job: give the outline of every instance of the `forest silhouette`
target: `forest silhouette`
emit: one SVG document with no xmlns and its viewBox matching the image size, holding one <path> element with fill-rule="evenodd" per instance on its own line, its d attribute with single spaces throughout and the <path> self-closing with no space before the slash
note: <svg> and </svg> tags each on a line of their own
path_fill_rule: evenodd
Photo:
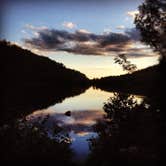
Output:
<svg viewBox="0 0 166 166">
<path fill-rule="evenodd" d="M 128 74 L 120 76 L 108 77 L 94 80 L 90 80 L 83 74 L 74 70 L 68 69 L 61 64 L 52 61 L 47 58 L 39 56 L 10 43 L 5 41 L 1 41 L 0 46 L 3 51 L 3 62 L 8 62 L 0 64 L 3 68 L 1 75 L 3 82 L 1 86 L 2 90 L 2 96 L 1 127 L 0 126 L 1 134 L 1 160 L 10 161 L 48 162 L 56 162 L 62 165 L 80 165 L 72 162 L 72 157 L 73 153 L 69 143 L 64 140 L 60 142 L 49 138 L 43 126 L 47 119 L 38 122 L 34 124 L 30 124 L 24 117 L 36 109 L 42 109 L 59 102 L 68 97 L 77 95 L 85 91 L 90 85 L 104 90 L 122 92 L 142 95 L 151 97 L 149 101 L 143 101 L 141 105 L 137 105 L 131 95 L 120 93 L 115 93 L 114 98 L 110 98 L 109 102 L 104 104 L 103 108 L 107 115 L 104 121 L 100 121 L 94 126 L 94 130 L 100 137 L 90 139 L 89 144 L 91 151 L 84 165 L 117 164 L 115 163 L 130 165 L 147 165 L 145 164 L 157 165 L 161 160 L 160 150 L 165 143 L 161 140 L 165 137 L 162 127 L 165 120 L 164 103 L 161 92 L 164 88 L 164 79 L 162 70 L 163 64 L 161 64 Z M 64 130 L 57 125 L 54 126 L 55 135 Z M 71 140 L 67 132 L 65 138 Z M 147 110 L 146 106 L 150 106 Z M 18 118 L 23 120 L 17 120 Z M 142 138 L 139 137 L 141 134 Z M 160 110 L 160 112 L 155 111 Z"/>
<path fill-rule="evenodd" d="M 103 121 L 99 121 L 93 126 L 93 130 L 97 133 L 97 137 L 89 139 L 90 152 L 84 164 L 87 165 L 113 165 L 117 164 L 134 165 L 158 165 L 165 160 L 164 155 L 166 142 L 165 125 L 166 114 L 165 111 L 165 73 L 166 69 L 165 46 L 166 29 L 165 19 L 166 3 L 162 0 L 156 0 L 154 4 L 152 0 L 146 0 L 139 8 L 140 13 L 136 17 L 135 21 L 136 27 L 140 30 L 142 37 L 142 42 L 151 46 L 152 49 L 160 54 L 160 60 L 158 65 L 152 66 L 142 70 L 135 71 L 136 67 L 129 62 L 122 56 L 118 59 L 114 59 L 126 70 L 128 70 L 128 74 L 117 76 L 112 76 L 89 80 L 85 75 L 78 71 L 66 68 L 63 64 L 53 61 L 48 58 L 38 55 L 22 48 L 7 41 L 0 41 L 1 59 L 0 63 L 1 85 L 0 84 L 1 96 L 0 141 L 0 161 L 35 161 L 60 163 L 60 165 L 73 165 L 72 157 L 73 153 L 70 147 L 70 138 L 69 133 L 65 133 L 65 139 L 56 140 L 49 137 L 44 125 L 50 116 L 43 120 L 39 119 L 37 123 L 31 123 L 26 120 L 26 116 L 35 110 L 47 108 L 49 106 L 63 101 L 65 98 L 81 94 L 90 86 L 111 92 L 115 92 L 113 97 L 103 103 L 103 109 L 106 114 Z M 139 105 L 134 99 L 133 93 L 144 96 L 143 100 Z M 64 129 L 56 124 L 53 129 L 56 136 Z M 71 116 L 70 110 L 66 115 Z"/>
<path fill-rule="evenodd" d="M 1 68 L 1 89 L 2 107 L 1 118 L 0 122 L 3 122 L 5 120 L 9 121 L 14 117 L 20 116 L 20 114 L 24 115 L 29 113 L 36 109 L 45 108 L 55 103 L 60 102 L 67 97 L 77 95 L 83 92 L 89 86 L 88 79 L 85 75 L 79 72 L 74 70 L 68 69 L 62 64 L 53 61 L 45 57 L 39 56 L 33 53 L 9 42 L 5 41 L 0 41 L 0 49 L 2 52 L 0 64 Z"/>
</svg>

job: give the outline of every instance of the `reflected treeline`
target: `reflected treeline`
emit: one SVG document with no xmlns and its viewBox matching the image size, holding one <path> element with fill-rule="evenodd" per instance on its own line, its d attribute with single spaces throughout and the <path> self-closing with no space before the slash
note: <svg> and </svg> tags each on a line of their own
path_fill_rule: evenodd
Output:
<svg viewBox="0 0 166 166">
<path fill-rule="evenodd" d="M 123 94 L 119 93 L 115 93 L 114 97 L 112 97 L 105 103 L 103 108 L 106 113 L 105 120 L 99 121 L 97 123 L 94 127 L 94 131 L 98 133 L 98 138 L 92 138 L 89 140 L 89 144 L 91 152 L 87 161 L 87 165 L 94 165 L 98 166 L 105 165 L 109 166 L 110 165 L 146 165 L 148 164 L 153 165 L 157 165 L 161 164 L 162 159 L 161 151 L 162 153 L 162 148 L 165 144 L 164 137 L 165 139 L 164 128 L 164 123 L 160 107 L 149 99 L 145 98 L 139 105 L 132 95 Z"/>
<path fill-rule="evenodd" d="M 13 124 L 8 125 L 4 125 L 0 127 L 0 161 L 8 161 L 12 162 L 12 161 L 20 163 L 21 162 L 26 161 L 26 163 L 31 162 L 43 163 L 44 162 L 48 163 L 53 162 L 56 164 L 65 165 L 73 165 L 72 158 L 73 153 L 69 146 L 70 146 L 70 139 L 68 134 L 52 139 L 49 136 L 47 131 L 44 126 L 47 121 L 49 117 L 48 115 L 46 118 L 42 119 L 39 120 L 34 123 L 32 123 L 26 120 L 26 118 L 15 121 Z M 59 134 L 64 129 L 56 125 L 55 125 L 53 129 L 54 130 L 54 134 L 55 136 Z"/>
<path fill-rule="evenodd" d="M 63 87 L 63 86 L 56 88 L 57 87 L 53 87 L 43 86 L 45 87 L 37 86 L 30 86 L 26 85 L 28 86 L 13 87 L 13 86 L 6 89 L 6 91 L 3 95 L 2 100 L 1 115 L 0 124 L 7 123 L 11 121 L 24 116 L 28 114 L 33 112 L 34 110 L 43 109 L 55 104 L 63 101 L 65 98 L 70 97 L 81 94 L 82 93 L 86 90 L 87 86 L 78 87 L 80 86 Z"/>
</svg>

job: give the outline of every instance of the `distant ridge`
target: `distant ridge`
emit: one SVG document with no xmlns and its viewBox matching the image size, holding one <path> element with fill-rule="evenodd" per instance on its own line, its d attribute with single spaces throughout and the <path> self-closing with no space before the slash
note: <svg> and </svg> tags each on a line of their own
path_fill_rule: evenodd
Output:
<svg viewBox="0 0 166 166">
<path fill-rule="evenodd" d="M 111 91 L 121 91 L 121 92 L 137 94 L 144 95 L 149 95 L 159 93 L 161 89 L 164 85 L 165 78 L 163 73 L 162 70 L 163 70 L 160 64 L 137 71 L 131 74 L 127 74 L 119 76 L 114 76 L 104 77 L 100 79 L 96 79 L 92 80 L 92 83 L 95 87 L 100 88 L 104 90 Z"/>
</svg>

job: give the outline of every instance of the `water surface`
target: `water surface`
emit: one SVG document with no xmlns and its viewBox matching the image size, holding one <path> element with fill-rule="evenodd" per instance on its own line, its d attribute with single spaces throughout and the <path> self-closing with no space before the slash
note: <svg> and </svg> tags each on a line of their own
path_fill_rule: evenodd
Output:
<svg viewBox="0 0 166 166">
<path fill-rule="evenodd" d="M 35 121 L 41 119 L 39 118 L 44 118 L 47 116 L 49 117 L 45 126 L 49 132 L 50 137 L 54 138 L 54 134 L 53 134 L 52 130 L 55 124 L 63 128 L 63 133 L 59 133 L 65 136 L 64 132 L 68 134 L 66 135 L 71 139 L 67 139 L 71 144 L 70 146 L 74 153 L 73 159 L 77 161 L 82 161 L 86 158 L 90 151 L 89 148 L 88 138 L 89 139 L 93 137 L 97 137 L 97 133 L 93 131 L 93 127 L 98 121 L 103 119 L 105 115 L 105 113 L 103 109 L 103 105 L 109 98 L 114 96 L 114 93 L 110 92 L 103 91 L 99 89 L 95 89 L 91 87 L 88 89 L 83 93 L 77 96 L 73 97 L 66 98 L 62 103 L 58 103 L 45 109 L 41 110 L 36 110 L 31 114 L 27 116 L 27 119 L 31 121 Z M 71 114 L 72 115 L 68 116 L 65 114 L 68 110 Z M 141 101 L 141 97 L 137 97 L 138 102 L 140 102 Z"/>
</svg>

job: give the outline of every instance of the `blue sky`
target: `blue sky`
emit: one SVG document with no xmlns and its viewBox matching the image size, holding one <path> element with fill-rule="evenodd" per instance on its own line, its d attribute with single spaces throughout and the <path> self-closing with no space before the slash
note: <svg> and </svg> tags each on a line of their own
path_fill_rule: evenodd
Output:
<svg viewBox="0 0 166 166">
<path fill-rule="evenodd" d="M 123 0 L 125 1 L 117 0 L 104 0 L 98 2 L 97 0 L 87 1 L 72 1 L 72 0 L 48 2 L 36 1 L 38 2 L 26 1 L 18 1 L 12 0 L 8 3 L 4 4 L 4 24 L 6 33 L 4 35 L 7 39 L 16 41 L 20 41 L 22 34 L 20 34 L 21 30 L 24 29 L 25 24 L 31 24 L 35 26 L 47 26 L 51 28 L 62 29 L 67 29 L 62 26 L 63 22 L 72 22 L 76 24 L 78 29 L 86 29 L 94 33 L 102 33 L 106 29 L 110 29 L 115 32 L 119 30 L 116 29 L 117 26 L 122 25 L 129 28 L 133 27 L 133 21 L 131 18 L 127 20 L 127 12 L 130 11 L 136 10 L 139 4 L 141 4 L 142 0 Z"/>
<path fill-rule="evenodd" d="M 49 29 L 64 30 L 70 33 L 75 33 L 75 31 L 83 30 L 97 35 L 113 32 L 114 33 L 124 33 L 125 29 L 130 29 L 134 27 L 133 21 L 134 16 L 134 12 L 136 12 L 137 8 L 144 0 L 101 0 L 103 1 L 95 0 L 69 0 L 45 1 L 39 0 L 34 2 L 32 1 L 6 0 L 2 5 L 2 16 L 3 20 L 2 25 L 3 30 L 1 34 L 1 37 L 13 42 L 19 43 L 19 45 L 24 46 L 23 39 L 28 39 L 34 37 L 36 32 L 40 31 L 42 27 Z M 85 55 L 72 53 L 61 51 L 56 51 L 46 52 L 42 50 L 37 50 L 33 48 L 28 48 L 33 51 L 49 57 L 59 62 L 63 63 L 68 67 L 78 70 L 87 74 L 90 78 L 94 77 L 98 77 L 110 75 L 116 75 L 124 73 L 121 68 L 113 63 L 113 56 L 106 56 Z M 157 56 L 152 56 L 148 57 L 136 58 L 134 59 L 132 58 L 139 68 L 143 68 L 157 63 Z M 138 41 L 133 47 L 141 47 L 141 45 Z M 145 63 L 140 65 L 139 62 L 143 58 Z"/>
</svg>

